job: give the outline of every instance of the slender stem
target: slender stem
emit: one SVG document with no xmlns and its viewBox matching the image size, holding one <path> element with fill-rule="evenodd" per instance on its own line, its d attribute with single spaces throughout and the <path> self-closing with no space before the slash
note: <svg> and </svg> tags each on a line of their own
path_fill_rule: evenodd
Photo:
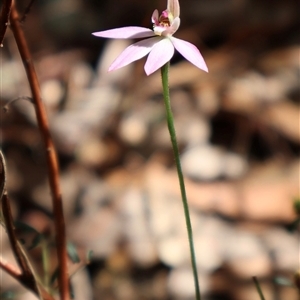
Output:
<svg viewBox="0 0 300 300">
<path fill-rule="evenodd" d="M 24 255 L 17 239 L 14 228 L 12 215 L 10 206 L 9 199 L 6 192 L 2 195 L 1 206 L 4 218 L 5 225 L 8 236 L 12 250 L 15 256 L 17 262 L 22 272 L 22 274 L 28 281 L 32 285 L 31 289 L 38 293 L 38 289 L 37 289 L 34 276 Z"/>
<path fill-rule="evenodd" d="M 0 256 L 0 268 L 3 270 L 15 279 L 21 284 L 28 289 L 35 293 L 35 291 L 31 289 L 33 287 L 30 285 L 28 285 L 28 281 L 24 278 L 24 276 L 20 271 L 19 269 L 7 262 L 2 258 Z M 39 288 L 40 295 L 42 300 L 55 300 L 41 285 Z"/>
<path fill-rule="evenodd" d="M 162 80 L 164 101 L 166 110 L 166 114 L 168 127 L 172 144 L 175 159 L 180 187 L 183 206 L 188 235 L 190 251 L 191 260 L 193 272 L 195 288 L 196 296 L 196 300 L 201 300 L 199 282 L 196 261 L 193 239 L 193 235 L 188 204 L 186 194 L 184 180 L 180 160 L 179 152 L 176 135 L 172 110 L 170 100 L 168 79 L 169 67 L 169 62 L 161 68 L 161 74 Z"/>
<path fill-rule="evenodd" d="M 21 270 L 20 278 L 24 279 L 31 290 L 38 294 L 38 289 L 36 281 L 33 272 L 27 259 L 17 239 L 15 232 L 14 223 L 11 210 L 9 198 L 7 194 L 5 184 L 6 186 L 6 166 L 4 157 L 0 149 L 0 192 L 1 208 L 4 221 L 5 227 L 13 253 L 19 266 Z"/>
<path fill-rule="evenodd" d="M 44 273 L 43 278 L 43 282 L 45 287 L 48 288 L 49 286 L 50 278 L 49 273 L 50 275 L 50 267 L 49 247 L 48 243 L 43 237 L 42 244 L 42 255 L 43 273 Z"/>
<path fill-rule="evenodd" d="M 20 281 L 20 279 L 22 276 L 22 274 L 20 270 L 13 265 L 5 261 L 4 260 L 1 256 L 0 258 L 0 268 L 4 270 L 11 276 L 17 280 Z"/>
<path fill-rule="evenodd" d="M 30 262 L 17 239 L 15 232 L 11 210 L 10 203 L 7 193 L 5 189 L 6 177 L 6 170 L 4 157 L 0 149 L 0 199 L 2 214 L 4 221 L 5 228 L 10 242 L 13 253 L 19 266 L 21 270 L 18 269 L 14 266 L 6 262 L 0 257 L 0 268 L 7 272 L 9 274 L 27 288 L 36 294 L 40 299 L 47 300 L 55 300 L 39 283 L 33 269 L 30 264 Z"/>
<path fill-rule="evenodd" d="M 2 4 L 1 10 L 0 13 L 0 45 L 2 46 L 3 41 L 8 25 L 9 18 L 12 2 L 12 0 L 4 0 Z"/>
<path fill-rule="evenodd" d="M 13 2 L 10 18 L 11 27 L 20 52 L 27 75 L 30 86 L 39 127 L 46 151 L 46 156 L 48 168 L 50 189 L 51 189 L 54 220 L 56 236 L 56 243 L 59 266 L 59 288 L 61 300 L 70 300 L 68 277 L 66 243 L 66 234 L 64 217 L 63 212 L 62 200 L 59 182 L 59 168 L 56 153 L 50 133 L 46 111 L 41 98 L 41 94 L 38 80 L 26 40 L 23 32 L 20 26 L 18 13 Z"/>
<path fill-rule="evenodd" d="M 4 157 L 1 150 L 0 148 L 0 202 L 5 191 L 6 185 L 6 166 Z"/>
<path fill-rule="evenodd" d="M 253 276 L 252 278 L 256 287 L 256 288 L 261 300 L 265 300 L 265 298 L 262 291 L 258 280 L 256 276 Z"/>
</svg>

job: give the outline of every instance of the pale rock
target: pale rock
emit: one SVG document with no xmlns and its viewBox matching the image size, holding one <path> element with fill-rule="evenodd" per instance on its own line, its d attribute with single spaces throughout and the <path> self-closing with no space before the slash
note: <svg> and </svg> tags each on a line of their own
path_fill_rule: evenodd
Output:
<svg viewBox="0 0 300 300">
<path fill-rule="evenodd" d="M 128 245 L 128 249 L 131 257 L 134 262 L 138 265 L 144 268 L 147 267 L 151 267 L 157 263 L 158 263 L 158 255 L 157 251 L 153 238 L 147 236 L 143 238 L 142 237 L 139 241 L 138 239 L 131 240 L 130 244 Z"/>
<path fill-rule="evenodd" d="M 70 231 L 69 236 L 75 243 L 84 248 L 88 251 L 91 250 L 93 254 L 93 258 L 97 259 L 105 257 L 114 251 L 117 245 L 120 235 L 120 231 L 122 226 L 119 221 L 116 215 L 113 211 L 107 210 L 97 210 L 96 211 L 94 207 L 95 212 L 90 211 L 90 212 L 83 215 L 82 217 L 78 218 L 71 223 L 69 227 L 72 227 L 72 231 Z"/>
<path fill-rule="evenodd" d="M 199 109 L 203 114 L 208 116 L 212 116 L 216 114 L 220 108 L 220 98 L 217 91 L 218 91 L 214 83 L 206 83 L 202 85 L 195 91 L 197 103 L 197 105 Z"/>
<path fill-rule="evenodd" d="M 159 164 L 150 164 L 146 175 L 145 182 L 148 192 L 147 196 L 149 211 L 149 216 L 151 232 L 159 239 L 174 233 L 175 231 L 175 234 L 179 232 L 181 227 L 185 228 L 185 224 L 182 206 L 180 198 L 175 196 L 168 192 L 167 184 L 168 185 L 167 178 L 168 180 L 169 176 L 167 176 L 166 170 Z"/>
<path fill-rule="evenodd" d="M 67 101 L 67 106 L 70 108 L 60 114 L 53 116 L 52 121 L 52 129 L 55 135 L 56 144 L 62 153 L 73 153 L 76 148 L 82 141 L 86 134 L 93 130 L 100 132 L 104 131 L 108 125 L 110 116 L 117 108 L 120 100 L 120 95 L 116 89 L 102 86 L 102 87 L 79 91 Z"/>
<path fill-rule="evenodd" d="M 262 277 L 269 276 L 271 272 L 272 266 L 269 258 L 267 254 L 265 253 L 261 253 L 258 255 L 253 255 L 253 257 L 242 257 L 232 258 L 228 264 L 230 272 L 237 276 L 239 278 L 248 279 L 255 275 L 256 276 Z"/>
<path fill-rule="evenodd" d="M 195 290 L 193 273 L 191 267 L 183 267 L 181 268 L 177 268 L 171 271 L 168 281 L 168 287 L 172 296 L 172 299 L 184 300 L 187 299 L 195 299 Z M 198 272 L 200 288 L 201 290 L 201 294 L 206 294 L 210 287 L 209 280 L 207 275 L 203 273 Z"/>
<path fill-rule="evenodd" d="M 122 229 L 123 235 L 127 238 L 128 242 L 128 248 L 131 256 L 134 261 L 138 264 L 144 266 L 154 265 L 157 261 L 157 252 L 152 234 L 151 234 L 148 222 L 147 211 L 147 204 L 144 196 L 140 189 L 133 187 L 129 187 L 125 192 L 121 199 L 122 207 Z"/>
<path fill-rule="evenodd" d="M 278 101 L 282 99 L 285 91 L 285 88 L 281 80 L 278 80 L 276 77 L 272 78 L 267 78 L 254 71 L 251 71 L 240 77 L 232 80 L 228 87 L 227 96 L 231 102 L 238 106 L 239 106 L 238 102 L 241 102 L 240 107 L 247 105 L 253 108 L 259 103 L 264 102 L 274 102 Z"/>
<path fill-rule="evenodd" d="M 283 229 L 278 227 L 270 229 L 263 234 L 263 238 L 267 246 L 269 251 L 272 255 L 274 260 L 273 263 L 275 268 L 282 270 L 295 271 L 297 265 L 299 267 L 300 255 L 299 251 L 300 247 L 299 238 L 296 233 L 290 233 Z"/>
<path fill-rule="evenodd" d="M 82 61 L 81 61 L 77 63 L 71 68 L 69 81 L 70 81 L 69 85 L 71 85 L 72 90 L 76 90 L 88 88 L 91 82 L 94 75 L 94 73 L 90 65 L 89 65 Z"/>
<path fill-rule="evenodd" d="M 102 86 L 84 90 L 76 95 L 73 95 L 76 104 L 76 112 L 78 112 L 82 115 L 82 119 L 92 128 L 96 126 L 103 125 L 103 122 L 107 120 L 112 112 L 113 112 L 117 109 L 120 102 L 120 94 L 118 90 L 110 86 Z"/>
<path fill-rule="evenodd" d="M 231 228 L 226 222 L 222 221 L 215 217 L 209 217 L 202 215 L 198 215 L 198 218 L 202 221 L 197 223 L 192 221 L 194 236 L 194 243 L 195 251 L 197 258 L 197 265 L 199 269 L 203 272 L 211 273 L 216 269 L 221 266 L 224 260 L 224 245 L 231 233 Z"/>
<path fill-rule="evenodd" d="M 270 274 L 272 267 L 270 259 L 267 252 L 262 245 L 258 237 L 253 234 L 237 229 L 233 229 L 232 234 L 228 237 L 227 242 L 224 246 L 225 250 L 227 264 L 231 272 L 235 274 L 240 277 L 247 278 L 251 278 L 251 276 L 266 276 Z"/>
<path fill-rule="evenodd" d="M 223 159 L 224 159 L 223 164 L 223 174 L 227 177 L 233 179 L 238 178 L 242 176 L 247 172 L 248 166 L 246 160 L 237 154 L 228 152 L 229 153 L 225 153 Z"/>
<path fill-rule="evenodd" d="M 148 131 L 148 127 L 144 119 L 141 118 L 136 115 L 128 115 L 123 118 L 120 123 L 119 132 L 121 138 L 127 143 L 133 145 L 137 145 L 143 142 L 145 139 L 147 135 Z"/>
<path fill-rule="evenodd" d="M 227 237 L 226 250 L 228 260 L 229 259 L 234 259 L 238 257 L 246 258 L 248 257 L 252 257 L 258 254 L 259 253 L 265 252 L 258 238 L 253 234 L 249 232 L 243 231 L 239 229 L 232 229 L 231 234 L 231 235 Z"/>
<path fill-rule="evenodd" d="M 76 155 L 78 162 L 79 162 L 86 166 L 91 166 L 91 167 L 99 165 L 108 161 L 108 157 L 111 153 L 111 152 L 105 143 L 104 143 L 100 140 L 95 137 L 97 136 L 85 136 L 81 143 L 78 146 L 76 150 Z"/>
<path fill-rule="evenodd" d="M 47 106 L 53 109 L 57 108 L 57 107 L 62 99 L 63 98 L 64 90 L 61 83 L 60 84 L 59 80 L 54 79 L 50 79 L 46 81 L 44 81 L 41 85 L 41 89 L 42 97 L 44 101 Z"/>
<path fill-rule="evenodd" d="M 13 60 L 9 61 L 5 61 L 1 66 L 1 73 L 6 75 L 1 77 L 1 100 L 4 99 L 9 99 L 11 100 L 21 95 L 24 95 L 24 90 L 23 89 L 26 85 L 25 81 L 24 83 L 24 78 L 26 78 L 26 74 L 21 62 L 16 60 Z"/>
<path fill-rule="evenodd" d="M 188 149 L 182 156 L 181 162 L 182 164 L 183 172 L 189 176 L 196 179 L 208 180 L 212 180 L 218 178 L 222 173 L 222 151 L 218 148 L 214 147 L 210 145 L 201 145 Z"/>
<path fill-rule="evenodd" d="M 192 227 L 194 231 L 194 242 L 195 252 L 197 256 L 197 264 L 200 269 L 206 271 L 211 271 L 221 265 L 222 257 L 220 242 L 217 237 L 218 233 L 214 230 L 219 228 L 212 228 L 215 226 L 210 226 L 211 221 L 202 216 L 191 213 L 191 217 Z M 177 267 L 189 264 L 190 259 L 188 239 L 186 225 L 184 219 L 184 214 L 181 206 L 180 209 L 176 215 L 176 219 L 172 216 L 173 223 L 169 226 L 168 235 L 161 235 L 158 239 L 158 250 L 160 259 L 166 264 L 175 267 Z M 209 236 L 208 233 L 212 233 L 212 236 Z M 219 232 L 224 232 L 220 230 Z"/>
<path fill-rule="evenodd" d="M 176 119 L 177 134 L 177 138 L 179 142 L 183 143 L 189 147 L 207 142 L 211 134 L 211 130 L 209 125 L 206 119 L 205 119 L 199 115 L 194 115 L 190 114 L 184 116 Z"/>
<path fill-rule="evenodd" d="M 238 155 L 234 153 L 226 152 L 219 148 L 211 145 L 206 144 L 202 144 L 189 149 L 182 155 L 182 159 L 181 161 L 184 173 L 191 177 L 195 179 L 202 180 L 213 180 L 223 176 L 234 179 L 239 177 L 245 174 L 247 169 L 247 164 L 245 160 Z"/>
<path fill-rule="evenodd" d="M 242 192 L 243 198 L 241 209 L 244 217 L 253 220 L 266 220 L 274 222 L 291 222 L 295 217 L 292 205 L 292 199 L 299 191 L 299 174 L 294 178 L 288 178 L 289 174 L 286 172 L 280 174 L 274 172 L 269 174 L 255 172 L 257 173 L 251 175 L 251 177 L 247 177 L 242 183 L 240 187 L 240 192 Z"/>
<path fill-rule="evenodd" d="M 187 236 L 182 235 L 184 236 L 172 235 L 174 236 L 169 236 L 164 238 L 160 241 L 158 243 L 158 249 L 160 260 L 165 264 L 169 266 L 176 267 L 178 267 L 184 265 L 188 262 L 189 256 L 189 250 Z"/>
<path fill-rule="evenodd" d="M 181 204 L 181 200 L 178 198 L 163 196 L 165 197 L 151 198 L 150 209 L 151 217 L 150 221 L 152 231 L 158 238 L 163 237 L 170 234 L 176 234 L 182 232 L 182 228 L 185 229 L 185 225 L 183 209 Z M 158 203 L 160 199 L 162 203 Z"/>
<path fill-rule="evenodd" d="M 285 101 L 286 102 L 281 102 L 271 106 L 267 108 L 262 116 L 263 123 L 265 121 L 267 125 L 286 137 L 287 138 L 299 144 L 300 140 L 299 129 L 299 118 L 300 112 L 299 105 L 291 102 Z"/>
<path fill-rule="evenodd" d="M 89 275 L 86 268 L 85 268 L 78 270 L 76 273 L 71 276 L 71 282 L 73 289 L 74 296 L 74 300 L 91 300 L 93 299 L 92 290 L 91 279 L 90 281 Z"/>
<path fill-rule="evenodd" d="M 78 216 L 74 216 L 68 225 L 69 230 L 68 235 L 72 241 L 85 249 L 93 251 L 93 257 L 98 258 L 102 258 L 107 256 L 116 248 L 121 232 L 122 226 L 118 208 L 110 191 L 109 187 L 97 180 L 90 180 L 79 199 L 77 204 L 81 210 Z"/>
</svg>

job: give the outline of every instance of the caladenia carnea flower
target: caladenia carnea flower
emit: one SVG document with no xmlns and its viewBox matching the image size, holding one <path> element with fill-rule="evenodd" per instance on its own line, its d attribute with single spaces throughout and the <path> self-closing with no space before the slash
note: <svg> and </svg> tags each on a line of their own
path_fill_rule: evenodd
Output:
<svg viewBox="0 0 300 300">
<path fill-rule="evenodd" d="M 168 0 L 167 9 L 165 10 L 159 15 L 158 10 L 155 10 L 152 15 L 153 30 L 148 28 L 132 26 L 119 28 L 103 31 L 93 33 L 93 35 L 100 37 L 107 38 L 122 39 L 147 38 L 131 45 L 124 50 L 109 67 L 109 72 L 125 66 L 149 54 L 144 68 L 147 75 L 151 74 L 170 61 L 174 54 L 175 48 L 184 57 L 193 64 L 204 71 L 208 72 L 208 69 L 202 56 L 196 46 L 186 41 L 174 37 L 173 35 L 178 29 L 180 25 L 180 9 L 178 0 Z"/>
<path fill-rule="evenodd" d="M 145 65 L 145 71 L 148 76 L 160 68 L 161 68 L 161 74 L 163 91 L 163 95 L 166 111 L 166 116 L 176 165 L 187 230 L 190 249 L 190 254 L 194 280 L 196 300 L 201 300 L 197 266 L 193 240 L 193 235 L 188 203 L 185 188 L 184 180 L 180 160 L 180 155 L 175 131 L 173 114 L 171 107 L 168 78 L 170 60 L 174 53 L 175 49 L 183 55 L 189 61 L 199 68 L 207 72 L 208 70 L 205 62 L 199 51 L 193 44 L 174 37 L 173 34 L 178 30 L 180 23 L 180 9 L 178 0 L 168 0 L 167 9 L 162 12 L 160 16 L 156 9 L 152 15 L 153 30 L 141 27 L 126 27 L 93 33 L 95 35 L 100 37 L 109 38 L 129 39 L 136 38 L 146 38 L 126 48 L 112 64 L 109 68 L 109 71 L 115 70 L 127 65 L 149 54 L 148 58 Z"/>
</svg>

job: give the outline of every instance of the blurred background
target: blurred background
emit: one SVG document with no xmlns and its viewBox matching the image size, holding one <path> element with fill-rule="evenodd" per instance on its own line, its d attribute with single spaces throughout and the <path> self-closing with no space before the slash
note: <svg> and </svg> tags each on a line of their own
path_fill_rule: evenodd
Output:
<svg viewBox="0 0 300 300">
<path fill-rule="evenodd" d="M 151 16 L 154 9 L 165 10 L 166 0 L 147 1 L 45 0 L 27 1 L 16 1 L 22 20 L 22 25 L 32 52 L 59 157 L 68 239 L 77 250 L 80 262 L 69 262 L 75 300 L 194 300 L 193 280 L 179 188 L 165 117 L 159 71 L 147 78 L 143 69 L 145 58 L 113 73 L 107 73 L 108 65 L 133 41 L 100 39 L 92 36 L 91 32 L 131 25 L 151 28 Z M 299 91 L 299 2 L 295 0 L 181 0 L 181 27 L 175 36 L 197 45 L 210 69 L 208 74 L 196 68 L 176 53 L 172 60 L 170 78 L 171 97 L 194 231 L 194 238 L 203 300 L 259 300 L 251 276 L 259 278 L 266 300 L 295 300 L 300 298 L 292 278 L 299 268 L 299 231 L 296 208 L 299 195 Z M 8 29 L 1 53 L 1 109 L 8 105 L 8 112 L 0 115 L 1 136 L 0 145 L 6 157 L 8 177 L 8 191 L 11 198 L 15 218 L 42 233 L 46 239 L 30 251 L 35 234 L 21 226 L 18 232 L 40 275 L 47 281 L 56 268 L 51 205 L 44 153 L 32 105 L 29 101 L 21 100 L 8 104 L 14 98 L 31 96 L 25 74 L 12 33 Z M 1 299 L 15 299 L 28 300 L 36 298 L 1 271 Z M 1 255 L 9 261 L 13 259 L 5 231 L 1 228 Z M 46 250 L 50 264 L 44 277 L 41 255 Z"/>
</svg>

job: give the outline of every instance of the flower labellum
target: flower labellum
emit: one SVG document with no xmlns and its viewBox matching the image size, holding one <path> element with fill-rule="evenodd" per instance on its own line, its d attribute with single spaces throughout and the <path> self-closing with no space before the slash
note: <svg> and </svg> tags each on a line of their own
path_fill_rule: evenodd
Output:
<svg viewBox="0 0 300 300">
<path fill-rule="evenodd" d="M 167 9 L 165 10 L 159 15 L 158 10 L 155 10 L 152 15 L 153 30 L 147 28 L 132 26 L 119 28 L 92 33 L 96 36 L 106 38 L 125 39 L 146 38 L 127 47 L 116 59 L 109 68 L 109 72 L 125 66 L 149 54 L 144 68 L 147 75 L 150 75 L 161 67 L 173 57 L 175 49 L 184 57 L 193 64 L 204 71 L 208 72 L 208 69 L 202 56 L 196 46 L 186 41 L 173 37 L 173 35 L 178 29 L 180 25 L 180 9 L 178 0 L 168 0 Z"/>
</svg>

